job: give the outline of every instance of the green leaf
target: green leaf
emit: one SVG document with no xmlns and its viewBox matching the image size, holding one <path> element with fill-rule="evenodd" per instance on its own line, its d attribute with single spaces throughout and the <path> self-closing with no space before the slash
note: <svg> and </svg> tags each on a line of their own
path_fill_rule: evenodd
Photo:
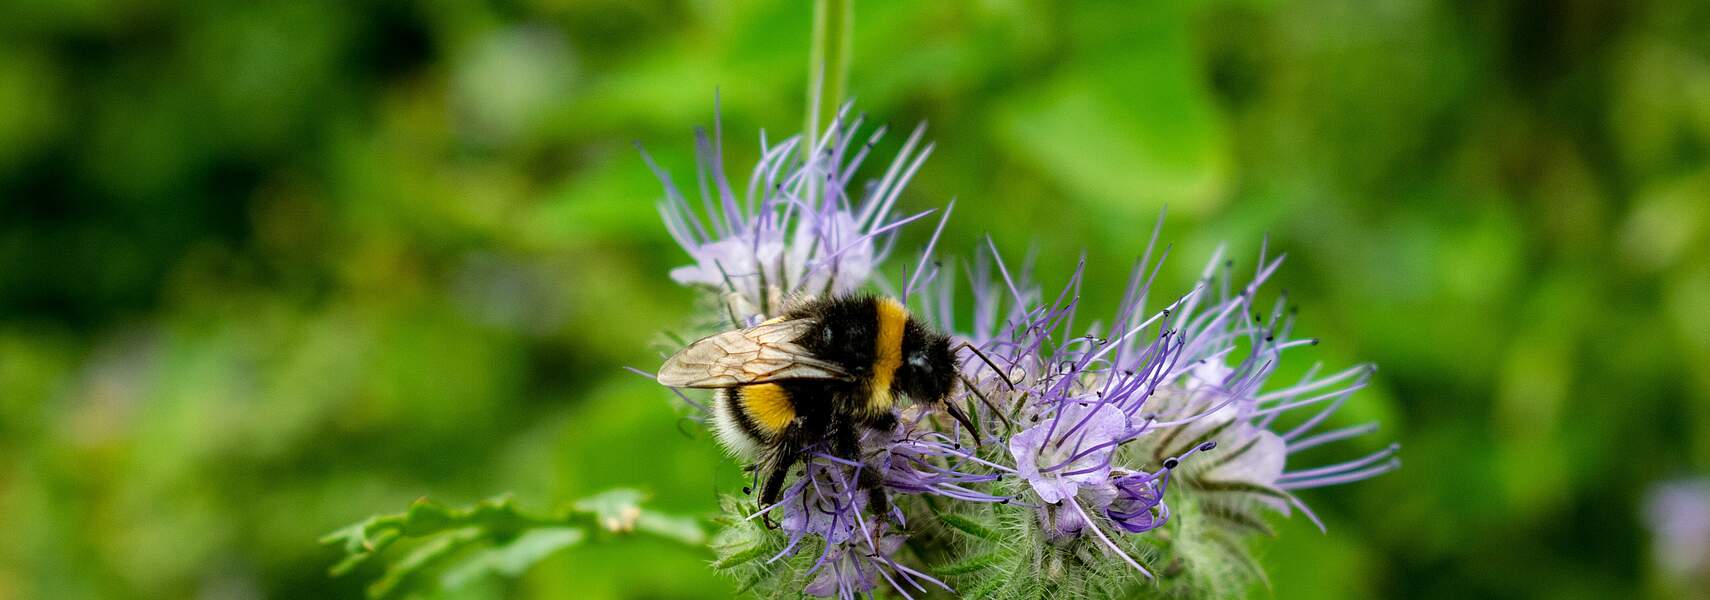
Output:
<svg viewBox="0 0 1710 600">
<path fill-rule="evenodd" d="M 684 516 L 670 515 L 653 511 L 644 510 L 635 522 L 636 530 L 679 542 L 686 545 L 700 545 L 706 541 L 706 533 L 695 518 Z"/>
<path fill-rule="evenodd" d="M 639 504 L 645 497 L 641 492 L 631 489 L 615 489 L 577 501 L 573 506 L 576 511 L 593 514 L 597 524 L 605 531 L 620 533 L 633 531 L 642 513 Z"/>
<path fill-rule="evenodd" d="M 440 580 L 441 587 L 452 590 L 461 588 L 470 582 L 489 575 L 518 577 L 535 564 L 556 552 L 580 543 L 587 538 L 586 531 L 576 527 L 552 527 L 531 530 L 518 536 L 507 543 L 481 550 L 462 560 L 454 567 L 447 570 Z"/>
<path fill-rule="evenodd" d="M 964 560 L 934 568 L 932 572 L 936 575 L 944 576 L 961 575 L 985 570 L 995 566 L 1001 557 L 999 552 L 992 552 L 975 556 Z"/>
<path fill-rule="evenodd" d="M 976 520 L 954 513 L 941 513 L 936 515 L 947 525 L 965 534 L 984 540 L 997 540 L 1001 538 L 997 533 Z"/>
<path fill-rule="evenodd" d="M 739 595 L 747 592 L 753 589 L 773 576 L 772 572 L 762 571 L 744 581 L 737 589 L 734 593 Z"/>
<path fill-rule="evenodd" d="M 342 544 L 347 556 L 329 570 L 333 576 L 343 575 L 375 556 L 403 537 L 424 537 L 451 530 L 473 527 L 492 534 L 507 534 L 550 522 L 517 512 L 509 497 L 502 496 L 481 501 L 469 509 L 451 509 L 424 498 L 416 501 L 403 514 L 375 516 L 320 538 L 321 544 Z"/>
<path fill-rule="evenodd" d="M 639 504 L 647 497 L 640 491 L 629 489 L 614 489 L 576 502 L 573 506 L 574 510 L 592 515 L 596 524 L 604 531 L 615 533 L 644 532 L 689 545 L 699 545 L 706 541 L 706 533 L 694 518 L 643 510 Z"/>
<path fill-rule="evenodd" d="M 770 546 L 767 542 L 767 533 L 750 522 L 744 521 L 737 521 L 719 532 L 714 538 L 711 545 L 718 558 L 710 565 L 717 570 L 729 569 L 768 555 Z"/>
<path fill-rule="evenodd" d="M 976 586 L 963 592 L 966 598 L 979 598 L 988 597 L 992 595 L 1005 584 L 1005 578 L 1001 577 L 992 577 L 986 579 Z"/>
<path fill-rule="evenodd" d="M 401 560 L 389 566 L 382 577 L 368 587 L 368 596 L 375 600 L 393 597 L 395 592 L 405 589 L 405 584 L 424 570 L 435 565 L 444 559 L 480 537 L 480 531 L 473 529 L 467 529 L 452 535 L 436 538 L 415 548 Z"/>
<path fill-rule="evenodd" d="M 724 554 L 710 565 L 715 569 L 722 570 L 741 565 L 765 556 L 767 548 L 763 545 L 755 544 L 740 549 L 729 554 Z"/>
<path fill-rule="evenodd" d="M 631 532 L 641 532 L 687 545 L 701 545 L 706 535 L 694 518 L 643 510 L 640 504 L 646 495 L 636 490 L 616 489 L 585 498 L 547 516 L 520 511 L 508 496 L 489 498 L 467 507 L 451 508 L 425 499 L 415 501 L 404 513 L 374 516 L 323 536 L 320 543 L 341 546 L 346 555 L 329 570 L 333 576 L 343 575 L 382 554 L 391 545 L 405 538 L 422 540 L 406 556 L 387 567 L 381 577 L 369 586 L 369 596 L 374 599 L 397 597 L 417 592 L 455 589 L 489 575 L 515 577 L 554 552 L 585 541 L 593 530 L 610 534 L 598 539 L 626 537 Z M 429 571 L 442 573 L 437 577 L 426 576 Z"/>
</svg>

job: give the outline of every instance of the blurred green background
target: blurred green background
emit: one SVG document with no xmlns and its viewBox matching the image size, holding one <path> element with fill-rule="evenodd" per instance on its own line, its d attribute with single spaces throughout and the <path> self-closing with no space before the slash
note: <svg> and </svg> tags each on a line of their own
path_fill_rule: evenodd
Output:
<svg viewBox="0 0 1710 600">
<path fill-rule="evenodd" d="M 702 433 L 682 430 L 667 394 L 619 366 L 655 367 L 657 332 L 688 320 L 694 298 L 665 275 L 685 259 L 657 222 L 658 187 L 630 143 L 640 139 L 682 181 L 690 181 L 693 126 L 711 124 L 715 89 L 722 95 L 728 163 L 743 181 L 764 126 L 775 141 L 801 127 L 811 7 L 805 2 L 230 2 L 0 1 L 0 598 L 357 598 L 365 577 L 326 578 L 338 551 L 315 544 L 322 532 L 424 496 L 461 503 L 507 490 L 537 508 L 617 485 L 642 486 L 667 510 L 705 514 L 741 477 Z M 1648 482 L 1710 470 L 1710 133 L 1710 7 L 1702 2 L 1181 1 L 1076 4 L 994 0 L 962 3 L 859 2 L 850 89 L 866 113 L 905 128 L 924 119 L 939 147 L 901 203 L 914 211 L 960 198 L 944 247 L 966 255 L 987 231 L 1014 257 L 1035 245 L 1044 283 L 1057 285 L 1086 248 L 1092 307 L 1109 309 L 1161 206 L 1169 205 L 1167 289 L 1183 290 L 1219 241 L 1249 266 L 1264 234 L 1291 258 L 1276 280 L 1303 304 L 1301 332 L 1327 340 L 1294 359 L 1380 363 L 1377 381 L 1347 412 L 1387 424 L 1365 447 L 1401 440 L 1405 468 L 1377 480 L 1305 494 L 1329 523 L 1327 536 L 1297 518 L 1263 546 L 1275 597 L 1620 597 L 1661 591 L 1638 515 Z M 487 581 L 473 596 L 628 598 L 728 597 L 732 587 L 703 567 L 707 552 L 640 541 L 569 550 L 513 582 Z M 898 247 L 916 249 L 931 227 L 918 227 Z"/>
</svg>

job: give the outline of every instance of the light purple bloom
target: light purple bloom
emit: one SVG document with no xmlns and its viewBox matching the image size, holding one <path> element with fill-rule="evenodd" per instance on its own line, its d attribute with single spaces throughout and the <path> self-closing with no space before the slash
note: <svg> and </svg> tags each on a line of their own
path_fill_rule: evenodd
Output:
<svg viewBox="0 0 1710 600">
<path fill-rule="evenodd" d="M 1105 515 L 1119 527 L 1129 533 L 1143 533 L 1161 526 L 1170 518 L 1168 508 L 1164 501 L 1164 494 L 1171 469 L 1162 469 L 1157 472 L 1146 473 L 1120 474 L 1112 481 L 1118 495 L 1105 509 Z"/>
<path fill-rule="evenodd" d="M 958 501 L 980 503 L 1006 503 L 1010 498 L 991 494 L 975 489 L 1017 471 L 1006 466 L 980 459 L 949 435 L 929 428 L 923 411 L 912 408 L 905 411 L 899 427 L 886 443 L 882 461 L 884 470 L 883 480 L 887 491 L 903 494 L 930 494 Z"/>
<path fill-rule="evenodd" d="M 864 120 L 858 116 L 850 121 L 846 104 L 835 126 L 813 141 L 795 135 L 773 146 L 761 132 L 761 155 L 739 200 L 725 172 L 722 156 L 722 129 L 716 126 L 711 140 L 704 130 L 697 131 L 697 178 L 701 207 L 693 206 L 667 173 L 643 152 L 644 158 L 664 184 L 665 198 L 658 206 L 668 232 L 695 262 L 672 270 L 670 276 L 679 283 L 720 290 L 728 304 L 732 318 L 746 325 L 780 310 L 783 302 L 794 294 L 820 295 L 849 293 L 863 287 L 889 252 L 897 228 L 927 215 L 930 211 L 894 219 L 892 213 L 901 192 L 933 149 L 931 144 L 921 145 L 925 126 L 916 128 L 879 179 L 867 182 L 858 196 L 849 189 L 858 169 L 887 130 L 880 126 L 855 145 Z"/>
<path fill-rule="evenodd" d="M 1195 288 L 1153 312 L 1145 309 L 1158 268 L 1151 244 L 1129 280 L 1118 311 L 1108 328 L 1096 323 L 1079 332 L 1074 327 L 1083 271 L 1078 268 L 1052 302 L 1029 283 L 1029 267 L 1012 272 L 989 243 L 990 261 L 981 256 L 971 267 L 974 324 L 960 333 L 1005 369 L 1001 376 L 982 361 L 967 357 L 963 366 L 988 396 L 1006 396 L 1006 380 L 1018 386 L 1009 396 L 1026 400 L 1018 416 L 1029 425 L 1007 441 L 1018 471 L 1045 504 L 1078 499 L 1125 531 L 1143 534 L 1168 518 L 1162 490 L 1170 471 L 1157 465 L 1214 446 L 1220 450 L 1187 474 L 1199 493 L 1239 494 L 1285 514 L 1298 507 L 1317 524 L 1318 520 L 1292 492 L 1366 479 L 1399 467 L 1396 444 L 1343 463 L 1289 471 L 1287 458 L 1295 452 L 1375 431 L 1375 422 L 1319 432 L 1319 428 L 1367 381 L 1373 369 L 1365 364 L 1321 377 L 1316 366 L 1293 385 L 1267 386 L 1283 352 L 1318 342 L 1290 337 L 1294 321 L 1284 296 L 1262 312 L 1257 305 L 1257 290 L 1282 263 L 1261 253 L 1251 280 L 1235 288 L 1232 264 L 1214 255 Z M 946 319 L 954 313 L 954 281 L 939 280 L 930 310 Z M 1118 448 L 1132 445 L 1151 450 L 1152 466 L 1110 464 Z M 1315 411 L 1291 427 L 1273 429 L 1280 415 L 1299 410 Z M 1054 514 L 1041 515 L 1057 534 L 1073 530 Z M 1116 494 L 1103 488 L 1115 468 L 1118 472 Z"/>
<path fill-rule="evenodd" d="M 1059 414 L 1060 418 L 1041 422 L 1011 437 L 1008 445 L 1020 474 L 1044 502 L 1055 504 L 1074 495 L 1080 486 L 1098 486 L 1107 483 L 1111 469 L 1111 457 L 1120 443 L 1134 430 L 1127 416 L 1111 404 L 1095 403 L 1090 405 L 1072 404 Z"/>
<path fill-rule="evenodd" d="M 783 494 L 777 505 L 762 508 L 762 512 L 782 511 L 780 527 L 790 538 L 786 548 L 771 558 L 775 561 L 797 553 L 806 539 L 817 538 L 823 545 L 813 568 L 817 575 L 805 591 L 812 595 L 846 597 L 870 590 L 880 578 L 905 597 L 930 585 L 949 590 L 948 586 L 924 573 L 897 562 L 891 557 L 905 538 L 897 528 L 905 522 L 893 501 L 891 514 L 875 515 L 869 508 L 869 492 L 858 485 L 861 469 L 882 468 L 884 488 L 879 493 L 903 495 L 932 494 L 967 502 L 1003 502 L 1008 500 L 966 487 L 998 479 L 998 474 L 964 472 L 958 468 L 985 463 L 980 469 L 988 472 L 990 464 L 974 457 L 943 434 L 924 427 L 921 411 L 911 409 L 893 433 L 870 432 L 860 440 L 868 455 L 880 455 L 861 463 L 818 452 L 805 465 L 805 476 L 798 478 Z"/>
<path fill-rule="evenodd" d="M 1158 470 L 1151 472 L 1127 473 L 1118 470 L 1112 480 L 1116 495 L 1105 508 L 1105 514 L 1114 523 L 1129 533 L 1143 533 L 1162 526 L 1168 521 L 1170 514 L 1164 497 L 1171 475 L 1183 460 L 1195 453 L 1212 450 L 1217 446 L 1215 441 L 1207 441 L 1179 457 L 1166 459 Z"/>
<path fill-rule="evenodd" d="M 860 549 L 841 544 L 829 551 L 815 568 L 815 577 L 802 589 L 806 594 L 822 597 L 853 598 L 874 588 L 886 567 L 879 558 L 870 557 Z M 878 538 L 876 556 L 888 557 L 895 553 L 905 540 L 902 535 L 886 534 Z"/>
<path fill-rule="evenodd" d="M 1654 485 L 1647 495 L 1643 517 L 1654 536 L 1653 555 L 1665 574 L 1678 579 L 1701 577 L 1710 580 L 1710 477 L 1668 481 Z"/>
</svg>

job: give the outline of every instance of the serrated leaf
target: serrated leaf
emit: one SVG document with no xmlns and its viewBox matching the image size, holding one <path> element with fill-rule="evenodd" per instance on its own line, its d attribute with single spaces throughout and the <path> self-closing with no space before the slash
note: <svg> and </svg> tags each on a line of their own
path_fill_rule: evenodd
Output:
<svg viewBox="0 0 1710 600">
<path fill-rule="evenodd" d="M 760 558 L 766 554 L 767 549 L 762 545 L 756 544 L 741 549 L 733 553 L 722 556 L 711 563 L 712 568 L 721 570 L 737 566 Z"/>
<path fill-rule="evenodd" d="M 1000 553 L 993 552 L 980 555 L 967 559 L 932 569 L 933 574 L 943 576 L 960 575 L 985 570 L 995 565 L 1000 559 Z"/>
<path fill-rule="evenodd" d="M 739 526 L 720 530 L 710 545 L 719 558 L 711 564 L 716 569 L 726 569 L 748 562 L 765 555 L 768 547 L 765 532 L 755 527 Z"/>
<path fill-rule="evenodd" d="M 488 575 L 519 576 L 532 566 L 554 553 L 582 542 L 588 537 L 583 529 L 575 527 L 553 527 L 535 529 L 525 532 L 506 543 L 487 548 L 474 553 L 446 571 L 440 579 L 440 584 L 444 589 L 453 590 L 461 588 L 471 582 Z"/>
<path fill-rule="evenodd" d="M 986 579 L 976 586 L 966 591 L 964 597 L 969 598 L 976 598 L 989 597 L 994 592 L 1002 587 L 1005 581 L 1002 577 L 992 577 Z"/>
<path fill-rule="evenodd" d="M 636 490 L 619 488 L 576 501 L 573 506 L 575 510 L 592 514 L 597 524 L 606 531 L 622 533 L 634 530 L 642 512 L 639 505 L 641 501 L 645 499 L 645 495 Z"/>
<path fill-rule="evenodd" d="M 983 540 L 999 540 L 998 534 L 983 524 L 970 518 L 954 513 L 941 513 L 937 515 L 945 524 L 958 531 Z"/>
<path fill-rule="evenodd" d="M 400 591 L 407 589 L 406 584 L 424 570 L 431 567 L 472 541 L 479 538 L 481 531 L 474 529 L 466 529 L 455 534 L 433 539 L 415 548 L 402 559 L 389 566 L 382 577 L 369 586 L 367 591 L 369 598 L 378 600 L 393 597 Z"/>
<path fill-rule="evenodd" d="M 773 576 L 773 573 L 769 571 L 762 571 L 741 584 L 735 591 L 734 594 L 739 595 L 743 594 L 753 589 L 767 579 Z"/>
<path fill-rule="evenodd" d="M 635 524 L 636 530 L 667 538 L 688 545 L 700 545 L 706 541 L 706 533 L 693 517 L 670 515 L 654 511 L 643 510 Z"/>
<path fill-rule="evenodd" d="M 347 573 L 378 554 L 402 537 L 425 537 L 453 530 L 476 528 L 489 533 L 504 535 L 527 527 L 545 523 L 540 519 L 523 515 L 517 512 L 507 496 L 480 501 L 471 509 L 452 509 L 426 499 L 418 499 L 402 514 L 375 516 L 327 535 L 319 540 L 324 544 L 342 544 L 346 553 L 345 557 L 329 570 L 334 577 Z"/>
<path fill-rule="evenodd" d="M 401 537 L 401 533 L 397 530 L 397 524 L 402 522 L 401 516 L 393 516 L 374 517 L 334 532 L 322 538 L 321 543 L 327 545 L 342 544 L 346 553 L 345 557 L 330 569 L 331 575 L 341 575 L 353 569 L 380 552 Z"/>
<path fill-rule="evenodd" d="M 444 506 L 423 498 L 416 501 L 408 508 L 400 524 L 404 534 L 412 536 L 421 536 L 441 530 L 451 525 L 453 518 L 451 510 Z"/>
<path fill-rule="evenodd" d="M 404 513 L 374 516 L 321 537 L 322 544 L 342 546 L 346 555 L 329 570 L 335 576 L 346 574 L 376 556 L 402 538 L 419 538 L 427 540 L 387 570 L 370 588 L 370 594 L 378 599 L 414 590 L 420 572 L 441 567 L 442 560 L 479 541 L 491 541 L 496 545 L 473 554 L 432 581 L 431 586 L 462 585 L 487 573 L 514 577 L 552 552 L 583 541 L 594 527 L 617 534 L 638 531 L 690 545 L 705 543 L 705 533 L 694 518 L 642 510 L 639 504 L 645 495 L 635 490 L 619 489 L 586 498 L 548 517 L 520 511 L 508 495 L 486 499 L 466 508 L 451 508 L 425 499 L 415 501 Z"/>
</svg>

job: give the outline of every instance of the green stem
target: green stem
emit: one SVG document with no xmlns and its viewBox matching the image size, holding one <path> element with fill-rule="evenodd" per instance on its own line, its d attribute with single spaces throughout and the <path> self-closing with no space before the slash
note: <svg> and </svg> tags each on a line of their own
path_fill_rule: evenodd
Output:
<svg viewBox="0 0 1710 600">
<path fill-rule="evenodd" d="M 853 49 L 853 29 L 854 11 L 853 0 L 815 0 L 810 54 L 806 117 L 803 149 L 808 152 L 821 133 L 821 121 L 832 119 L 844 99 Z"/>
</svg>

